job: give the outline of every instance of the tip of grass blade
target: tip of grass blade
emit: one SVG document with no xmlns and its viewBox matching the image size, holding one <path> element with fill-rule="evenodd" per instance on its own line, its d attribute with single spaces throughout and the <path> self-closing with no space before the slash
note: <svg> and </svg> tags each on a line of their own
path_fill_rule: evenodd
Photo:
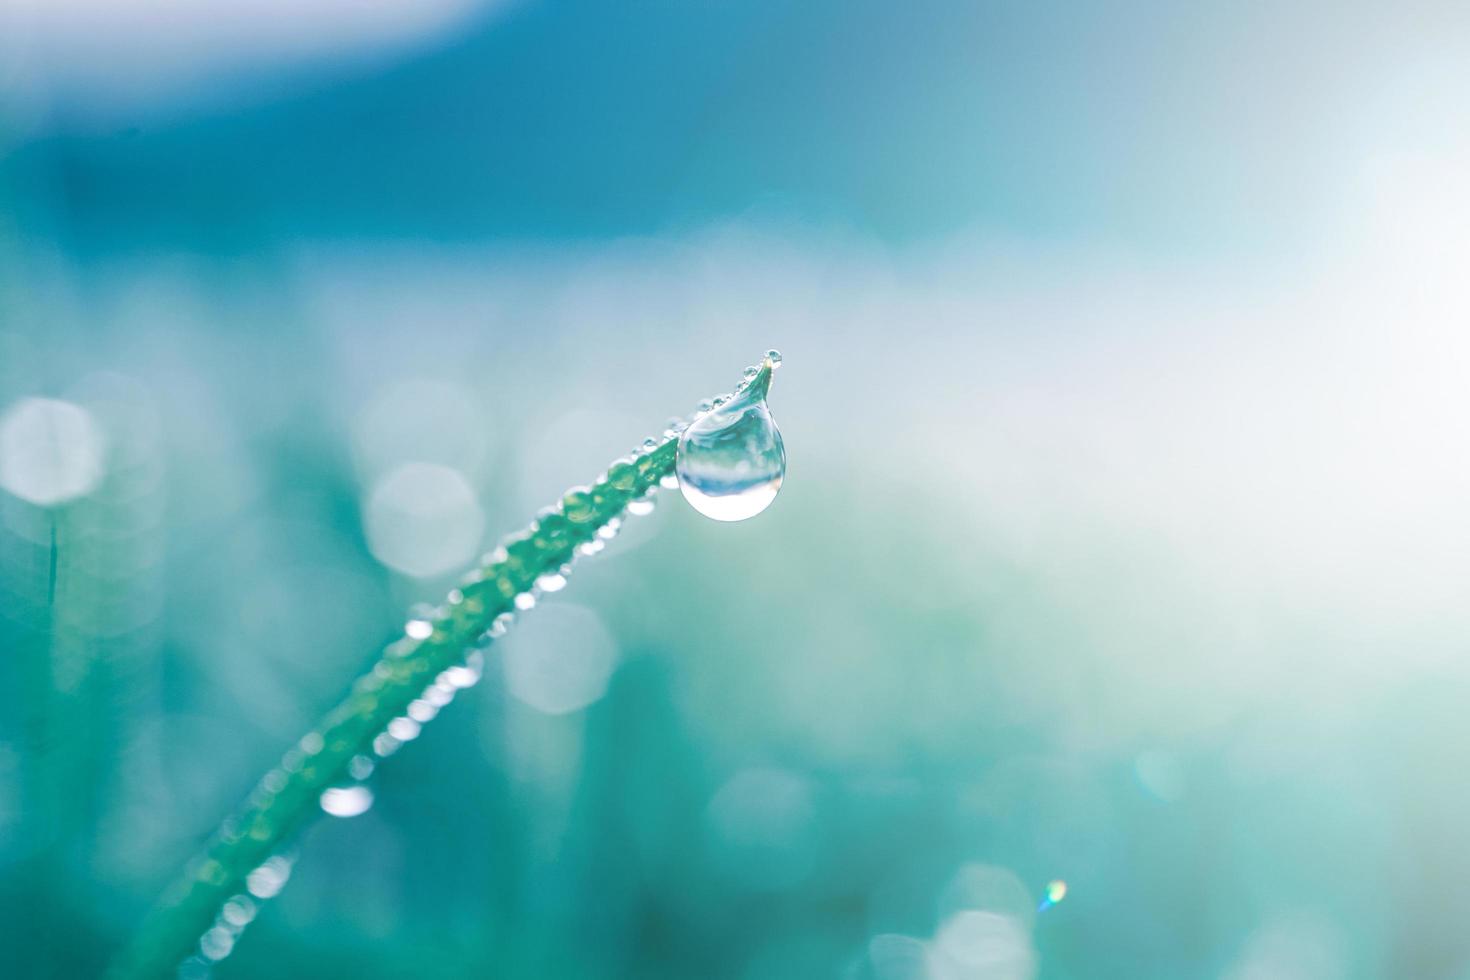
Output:
<svg viewBox="0 0 1470 980">
<path fill-rule="evenodd" d="M 775 362 L 767 355 L 762 361 L 757 373 L 749 382 L 743 391 L 753 398 L 762 399 L 767 396 L 776 366 Z"/>
</svg>

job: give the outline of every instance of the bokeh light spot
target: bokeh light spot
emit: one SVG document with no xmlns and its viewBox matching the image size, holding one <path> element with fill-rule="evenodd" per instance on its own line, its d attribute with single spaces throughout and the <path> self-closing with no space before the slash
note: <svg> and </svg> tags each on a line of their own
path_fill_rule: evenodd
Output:
<svg viewBox="0 0 1470 980">
<path fill-rule="evenodd" d="M 618 658 L 615 643 L 597 615 L 584 608 L 563 604 L 552 604 L 530 617 L 504 640 L 503 668 L 508 690 L 518 700 L 544 713 L 556 715 L 577 711 L 597 701 L 605 694 Z"/>
<path fill-rule="evenodd" d="M 935 974 L 943 980 L 1027 980 L 1036 974 L 1037 959 L 1027 927 L 1014 917 L 975 908 L 958 912 L 946 919 L 935 936 Z"/>
<path fill-rule="evenodd" d="M 734 775 L 713 795 L 706 814 L 716 860 L 731 877 L 756 890 L 777 890 L 795 885 L 807 877 L 815 861 L 816 813 L 812 785 L 803 774 L 780 768 L 749 768 Z"/>
<path fill-rule="evenodd" d="M 915 937 L 893 933 L 884 933 L 873 937 L 868 944 L 867 952 L 874 980 L 927 980 L 929 973 L 927 963 L 929 953 L 925 943 Z"/>
<path fill-rule="evenodd" d="M 369 548 L 378 560 L 394 570 L 419 578 L 445 573 L 468 563 L 478 553 L 484 530 L 484 514 L 469 483 L 459 471 L 440 464 L 418 462 L 404 464 L 390 471 L 375 484 L 368 495 L 363 516 Z"/>
<path fill-rule="evenodd" d="M 940 896 L 939 905 L 940 918 L 945 919 L 959 912 L 973 910 L 991 912 L 1019 921 L 1028 931 L 1034 919 L 1035 899 L 1032 893 L 1015 873 L 1006 868 L 980 863 L 971 863 L 963 866 L 954 875 Z"/>
<path fill-rule="evenodd" d="M 102 476 L 104 467 L 104 438 L 101 430 L 86 409 L 70 402 L 43 398 L 25 398 L 13 404 L 0 419 L 0 486 L 17 497 L 43 507 L 54 506 L 85 495 L 95 488 Z"/>
</svg>

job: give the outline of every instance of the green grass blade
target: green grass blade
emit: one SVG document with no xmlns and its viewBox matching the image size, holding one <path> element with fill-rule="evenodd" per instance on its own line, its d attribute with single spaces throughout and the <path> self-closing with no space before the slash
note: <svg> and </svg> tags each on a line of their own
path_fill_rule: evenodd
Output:
<svg viewBox="0 0 1470 980">
<path fill-rule="evenodd" d="M 325 788 L 346 781 L 349 761 L 358 754 L 371 752 L 374 739 L 447 669 L 460 664 L 500 614 L 514 610 L 516 596 L 531 589 L 538 578 L 569 563 L 579 545 L 593 540 L 599 530 L 674 470 L 677 438 L 669 437 L 635 457 L 612 464 L 606 476 L 589 487 L 575 489 L 497 552 L 449 595 L 427 638 L 406 636 L 390 644 L 376 664 L 354 682 L 350 692 L 264 776 L 243 807 L 223 822 L 204 850 L 166 892 L 108 972 L 113 980 L 169 976 L 196 948 L 227 900 L 245 890 L 247 876 L 282 847 L 285 841 L 319 810 L 319 799 Z"/>
</svg>

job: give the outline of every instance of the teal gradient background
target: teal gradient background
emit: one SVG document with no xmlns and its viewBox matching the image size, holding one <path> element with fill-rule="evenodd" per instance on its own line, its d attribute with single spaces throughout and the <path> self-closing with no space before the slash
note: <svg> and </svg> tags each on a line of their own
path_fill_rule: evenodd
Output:
<svg viewBox="0 0 1470 980">
<path fill-rule="evenodd" d="M 782 495 L 757 519 L 725 527 L 699 517 L 672 492 L 524 618 L 472 688 L 375 773 L 366 814 L 315 820 L 293 845 L 293 875 L 212 971 L 228 977 L 845 978 L 860 980 L 1470 977 L 1470 775 L 1466 420 L 1470 420 L 1470 16 L 1462 4 L 427 2 L 411 12 L 230 0 L 207 15 L 161 0 L 118 13 L 102 2 L 13 0 L 0 25 L 0 976 L 97 976 L 198 844 L 400 629 L 408 604 L 439 597 L 482 550 L 777 346 L 786 356 L 770 396 L 790 460 Z M 14 434 L 36 397 L 80 407 L 94 430 Z M 87 487 L 54 506 L 34 493 L 71 473 Z M 1038 912 L 1049 881 L 1069 892 Z"/>
</svg>

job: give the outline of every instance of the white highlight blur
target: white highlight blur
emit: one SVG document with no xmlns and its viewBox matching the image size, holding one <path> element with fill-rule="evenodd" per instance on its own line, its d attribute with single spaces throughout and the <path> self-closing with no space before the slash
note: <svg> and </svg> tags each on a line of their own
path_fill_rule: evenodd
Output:
<svg viewBox="0 0 1470 980">
<path fill-rule="evenodd" d="M 224 959 L 232 952 L 236 937 L 226 926 L 216 925 L 207 930 L 200 939 L 199 947 L 201 955 L 208 961 L 218 961 Z"/>
<path fill-rule="evenodd" d="M 994 912 L 971 909 L 958 912 L 946 919 L 934 937 L 929 976 L 934 980 L 1030 980 L 1036 973 L 1037 957 L 1027 928 L 1015 918 Z"/>
<path fill-rule="evenodd" d="M 739 522 L 758 515 L 770 506 L 778 494 L 782 481 L 778 479 L 770 483 L 756 486 L 743 493 L 718 496 L 704 493 L 687 481 L 681 482 L 680 489 L 684 498 L 693 508 L 706 517 L 723 522 Z"/>
<path fill-rule="evenodd" d="M 0 419 L 0 487 L 23 500 L 44 507 L 54 506 L 83 496 L 93 490 L 102 477 L 104 465 L 104 436 L 91 415 L 83 408 L 70 402 L 44 398 L 24 398 L 10 406 Z"/>
<path fill-rule="evenodd" d="M 937 898 L 938 927 L 928 942 L 899 934 L 879 934 L 869 941 L 868 958 L 876 980 L 1030 980 L 1038 969 L 1038 956 L 1031 935 L 1035 922 L 1035 901 L 1019 878 L 1010 869 L 972 862 L 959 868 Z"/>
<path fill-rule="evenodd" d="M 734 880 L 756 891 L 778 890 L 795 885 L 807 877 L 813 866 L 816 841 L 816 814 L 813 789 L 805 775 L 785 768 L 759 767 L 738 771 L 711 797 L 706 816 L 716 863 Z"/>
<path fill-rule="evenodd" d="M 968 863 L 957 870 L 939 897 L 939 910 L 942 918 L 962 912 L 976 910 L 990 912 L 1017 920 L 1028 932 L 1034 922 L 1036 900 L 1017 875 L 1007 868 L 979 863 Z"/>
<path fill-rule="evenodd" d="M 616 645 L 596 614 L 581 607 L 558 603 L 548 605 L 529 616 L 501 642 L 503 666 L 507 688 L 521 702 L 546 714 L 562 715 L 583 709 L 604 696 L 618 657 Z"/>
<path fill-rule="evenodd" d="M 258 899 L 268 899 L 274 897 L 285 885 L 291 876 L 292 862 L 283 856 L 273 856 L 249 873 L 246 880 L 248 893 Z"/>
<path fill-rule="evenodd" d="M 1235 961 L 1223 974 L 1223 980 L 1342 980 L 1352 974 L 1346 937 L 1332 921 L 1314 912 L 1302 910 L 1282 913 L 1272 917 L 1248 937 Z"/>
<path fill-rule="evenodd" d="M 331 787 L 323 791 L 320 798 L 320 804 L 323 811 L 330 815 L 342 818 L 358 816 L 368 811 L 374 803 L 374 795 L 371 789 L 362 785 L 340 787 Z"/>
<path fill-rule="evenodd" d="M 875 935 L 868 943 L 867 952 L 874 980 L 929 980 L 928 960 L 930 955 L 925 942 L 910 936 L 891 933 Z"/>
<path fill-rule="evenodd" d="M 401 465 L 383 476 L 372 488 L 365 503 L 363 517 L 369 548 L 380 562 L 409 576 L 424 577 L 440 574 L 467 565 L 478 552 L 484 531 L 485 516 L 468 481 L 459 471 L 440 464 L 417 462 Z"/>
</svg>

